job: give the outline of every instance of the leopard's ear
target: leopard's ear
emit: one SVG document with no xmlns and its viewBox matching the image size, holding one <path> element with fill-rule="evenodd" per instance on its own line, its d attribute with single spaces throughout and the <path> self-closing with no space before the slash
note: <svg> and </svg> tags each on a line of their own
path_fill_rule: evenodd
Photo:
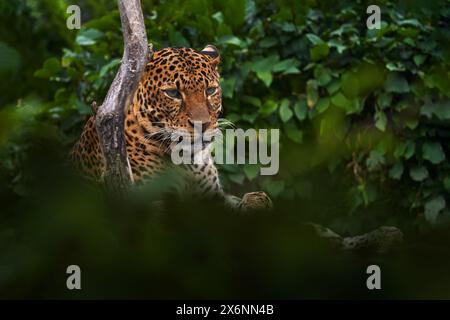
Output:
<svg viewBox="0 0 450 320">
<path fill-rule="evenodd" d="M 209 44 L 200 52 L 203 54 L 207 55 L 211 57 L 211 63 L 214 65 L 218 65 L 220 62 L 220 55 L 218 49 L 214 46 Z"/>
</svg>

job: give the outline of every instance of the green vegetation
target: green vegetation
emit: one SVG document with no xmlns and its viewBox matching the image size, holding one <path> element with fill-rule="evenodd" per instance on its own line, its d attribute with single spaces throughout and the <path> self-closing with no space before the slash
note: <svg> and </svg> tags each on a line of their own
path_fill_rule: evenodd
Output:
<svg viewBox="0 0 450 320">
<path fill-rule="evenodd" d="M 2 205 L 0 219 L 0 270 L 0 297 L 73 296 L 64 289 L 65 266 L 73 260 L 91 270 L 96 282 L 93 290 L 79 297 L 117 296 L 186 297 L 305 297 L 370 296 L 364 288 L 335 290 L 316 282 L 332 265 L 339 280 L 335 288 L 351 288 L 354 273 L 361 273 L 370 258 L 356 261 L 351 257 L 322 257 L 330 252 L 299 231 L 299 222 L 309 220 L 321 223 L 344 235 L 362 233 L 382 225 L 399 226 L 411 240 L 435 235 L 439 240 L 428 243 L 417 257 L 412 256 L 413 249 L 382 259 L 393 263 L 387 268 L 397 275 L 410 268 L 405 280 L 422 273 L 426 261 L 448 268 L 449 260 L 433 260 L 433 249 L 442 254 L 448 239 L 443 236 L 450 220 L 450 129 L 450 1 L 380 1 L 382 24 L 381 30 L 368 30 L 366 25 L 368 1 L 241 1 L 142 1 L 148 37 L 156 50 L 168 46 L 186 46 L 200 49 L 209 43 L 217 45 L 222 55 L 221 73 L 226 118 L 243 128 L 281 128 L 280 173 L 273 177 L 260 177 L 254 165 L 221 166 L 225 188 L 238 196 L 248 191 L 265 190 L 273 198 L 277 209 L 276 216 L 236 218 L 206 203 L 200 212 L 175 205 L 166 218 L 153 217 L 150 201 L 160 190 L 148 190 L 150 195 L 137 194 L 135 203 L 114 214 L 100 192 L 79 182 L 65 165 L 66 156 L 79 134 L 93 101 L 101 102 L 118 67 L 122 53 L 122 39 L 119 14 L 114 1 L 82 0 L 75 2 L 82 8 L 82 30 L 68 30 L 65 23 L 67 6 L 74 2 L 61 0 L 0 0 L 0 197 Z M 436 278 L 421 281 L 423 290 L 416 293 L 401 280 L 391 278 L 392 288 L 384 293 L 385 297 L 438 297 L 450 294 L 448 289 L 433 287 Z M 113 287 L 118 271 L 129 276 L 127 282 Z M 154 283 L 152 290 L 143 283 Z M 438 281 L 449 281 L 448 275 Z"/>
</svg>

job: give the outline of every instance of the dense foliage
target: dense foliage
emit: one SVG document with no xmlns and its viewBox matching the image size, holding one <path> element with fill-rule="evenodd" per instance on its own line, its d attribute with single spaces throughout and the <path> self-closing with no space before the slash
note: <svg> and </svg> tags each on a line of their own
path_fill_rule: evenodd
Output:
<svg viewBox="0 0 450 320">
<path fill-rule="evenodd" d="M 324 187 L 324 179 L 346 186 L 346 193 L 339 195 L 346 211 L 351 214 L 380 200 L 399 199 L 401 207 L 409 211 L 411 221 L 418 217 L 434 223 L 448 218 L 449 168 L 447 164 L 450 82 L 448 70 L 449 58 L 449 5 L 447 1 L 420 3 L 424 6 L 383 2 L 382 7 L 382 30 L 367 30 L 366 2 L 362 1 L 339 4 L 324 2 L 319 3 L 232 1 L 222 4 L 203 1 L 175 1 L 156 3 L 144 1 L 145 20 L 149 37 L 155 48 L 170 46 L 186 46 L 200 48 L 210 42 L 221 48 L 225 116 L 239 127 L 282 128 L 281 172 L 275 177 L 259 177 L 256 166 L 227 166 L 223 169 L 230 190 L 244 184 L 242 189 L 261 188 L 275 198 L 286 199 L 307 198 Z M 16 30 L 2 41 L 2 73 L 11 74 L 12 81 L 3 81 L 3 87 L 18 82 L 17 90 L 5 90 L 4 103 L 31 106 L 33 117 L 45 118 L 63 134 L 69 147 L 74 141 L 87 114 L 91 112 L 89 105 L 93 100 L 101 102 L 120 61 L 122 46 L 119 15 L 114 3 L 85 1 L 81 3 L 84 23 L 82 30 L 66 30 L 65 23 L 67 4 L 63 1 L 19 1 L 18 5 L 4 2 L 2 12 L 11 19 L 18 19 L 19 23 L 10 23 Z M 33 35 L 19 31 L 24 26 L 32 30 Z M 330 174 L 322 172 L 327 167 Z"/>
<path fill-rule="evenodd" d="M 283 204 L 294 204 L 287 212 L 290 217 L 300 210 L 302 217 L 322 222 L 345 234 L 355 234 L 382 225 L 397 225 L 411 235 L 426 231 L 434 225 L 443 226 L 449 221 L 450 187 L 450 129 L 450 1 L 380 1 L 382 23 L 380 31 L 366 29 L 368 1 L 274 1 L 236 0 L 211 2 L 204 0 L 143 1 L 143 5 L 147 34 L 155 49 L 171 46 L 186 46 L 200 49 L 210 42 L 220 48 L 222 59 L 221 69 L 225 117 L 241 128 L 281 128 L 280 174 L 272 177 L 259 177 L 257 165 L 221 166 L 226 189 L 235 194 L 261 189 L 269 193 L 282 212 Z M 80 30 L 66 29 L 67 7 L 72 1 L 58 0 L 2 0 L 0 4 L 0 19 L 3 26 L 0 31 L 0 198 L 11 213 L 2 218 L 5 222 L 16 221 L 18 213 L 29 209 L 30 203 L 22 204 L 24 198 L 33 197 L 60 173 L 57 169 L 45 167 L 55 159 L 63 159 L 78 136 L 93 101 L 101 102 L 120 62 L 122 43 L 119 14 L 114 1 L 79 0 L 83 24 Z M 93 225 L 106 232 L 99 215 L 92 221 L 72 227 L 78 230 Z M 77 208 L 92 213 L 95 209 L 79 204 L 75 195 L 69 202 L 74 206 L 68 214 Z M 155 239 L 164 242 L 168 235 L 150 224 L 145 226 L 156 232 Z M 15 229 L 7 227 L 0 234 L 4 239 L 15 239 Z M 164 261 L 179 262 L 176 249 Z M 284 239 L 278 226 L 275 238 L 282 243 L 293 239 Z M 185 235 L 190 238 L 197 230 L 191 225 Z M 105 252 L 99 265 L 106 264 L 110 253 Z M 289 252 L 280 252 L 280 259 L 292 257 Z M 203 229 L 199 237 L 212 235 Z M 93 228 L 86 236 L 95 239 Z M 225 243 L 216 244 L 221 248 L 229 249 Z M 301 265 L 299 261 L 291 261 L 293 267 Z M 280 283 L 287 285 L 289 281 L 283 278 Z M 143 255 L 144 247 L 135 250 Z M 261 235 L 268 230 L 260 226 Z M 206 293 L 203 288 L 193 294 Z M 281 225 L 288 229 L 289 222 Z M 208 261 L 212 269 L 215 262 Z M 150 263 L 149 268 L 159 268 Z"/>
</svg>

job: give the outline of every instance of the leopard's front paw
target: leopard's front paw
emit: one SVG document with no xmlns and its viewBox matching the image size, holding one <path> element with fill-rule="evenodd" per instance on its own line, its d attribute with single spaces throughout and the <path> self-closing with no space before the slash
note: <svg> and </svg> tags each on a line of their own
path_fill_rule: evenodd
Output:
<svg viewBox="0 0 450 320">
<path fill-rule="evenodd" d="M 273 204 L 271 200 L 266 193 L 261 191 L 256 191 L 258 192 L 252 192 L 244 194 L 239 204 L 241 211 L 266 210 L 270 210 L 273 206 Z"/>
<path fill-rule="evenodd" d="M 230 195 L 226 195 L 225 198 L 225 205 L 232 210 L 239 210 L 242 199 L 236 196 Z"/>
</svg>

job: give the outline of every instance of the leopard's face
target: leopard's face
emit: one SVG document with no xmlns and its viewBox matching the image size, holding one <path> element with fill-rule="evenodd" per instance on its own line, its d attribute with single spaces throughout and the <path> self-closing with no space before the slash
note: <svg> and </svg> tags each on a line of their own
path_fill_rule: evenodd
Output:
<svg viewBox="0 0 450 320">
<path fill-rule="evenodd" d="M 215 47 L 209 45 L 200 52 L 189 48 L 167 48 L 154 52 L 153 57 L 146 67 L 144 74 L 136 93 L 134 104 L 135 108 L 134 112 L 139 124 L 148 138 L 153 137 L 160 139 L 167 139 L 177 131 L 194 137 L 194 129 L 201 135 L 213 134 L 218 126 L 217 121 L 222 109 L 221 91 L 217 66 L 220 60 L 219 53 Z"/>
</svg>

